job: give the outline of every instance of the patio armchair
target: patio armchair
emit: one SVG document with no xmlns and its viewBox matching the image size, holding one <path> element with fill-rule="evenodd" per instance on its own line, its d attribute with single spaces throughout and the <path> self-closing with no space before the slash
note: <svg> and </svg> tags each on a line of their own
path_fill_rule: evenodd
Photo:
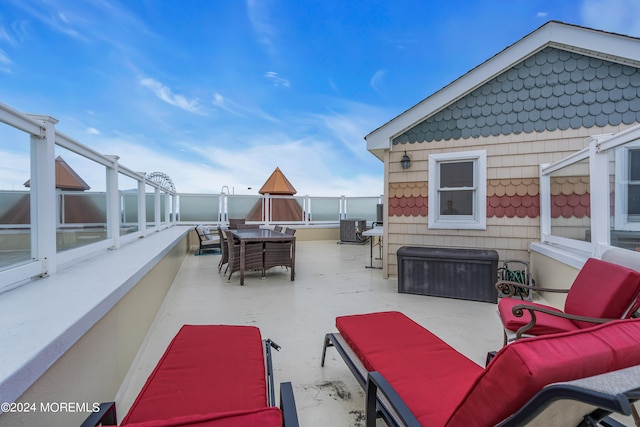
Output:
<svg viewBox="0 0 640 427">
<path fill-rule="evenodd" d="M 569 289 L 562 289 L 535 287 L 525 284 L 506 281 L 497 281 L 496 288 L 505 295 L 512 295 L 514 287 L 534 289 L 538 291 L 567 293 L 563 311 L 547 305 L 510 298 L 502 298 L 498 303 L 498 313 L 504 328 L 504 344 L 525 336 L 536 336 L 577 330 L 613 320 L 630 318 L 640 305 L 640 272 L 619 265 L 590 257 L 583 266 Z"/>
<path fill-rule="evenodd" d="M 366 427 L 375 427 L 377 417 L 381 416 L 389 426 L 433 426 L 437 427 L 478 426 L 595 426 L 601 421 L 609 426 L 623 426 L 607 416 L 614 412 L 626 415 L 632 415 L 632 404 L 640 398 L 640 319 L 626 319 L 564 333 L 519 340 L 502 348 L 485 369 L 400 312 L 379 312 L 338 317 L 335 322 L 338 332 L 326 334 L 321 363 L 324 367 L 327 347 L 334 347 L 365 391 Z"/>
<path fill-rule="evenodd" d="M 220 239 L 216 236 L 212 236 L 208 228 L 203 225 L 199 225 L 194 228 L 199 238 L 199 248 L 196 254 L 201 255 L 204 251 L 215 250 L 221 250 L 221 243 Z"/>
<path fill-rule="evenodd" d="M 264 277 L 264 250 L 262 242 L 258 243 L 245 243 L 245 260 L 244 267 L 245 271 L 253 270 L 262 272 L 262 277 Z M 227 241 L 228 257 L 228 265 L 227 270 L 229 271 L 228 282 L 230 281 L 233 273 L 239 271 L 240 271 L 240 253 L 241 249 L 240 244 L 236 242 L 230 230 L 223 230 Z"/>
<path fill-rule="evenodd" d="M 229 325 L 184 325 L 175 336 L 142 388 L 120 425 L 130 427 L 145 426 L 164 427 L 189 426 L 233 426 L 294 427 L 299 426 L 291 382 L 280 383 L 280 407 L 276 407 L 271 348 L 279 350 L 279 346 L 269 339 L 263 340 L 258 327 Z M 91 413 L 81 427 L 117 425 L 115 402 L 101 403 L 99 412 Z"/>
<path fill-rule="evenodd" d="M 228 264 L 228 244 L 226 240 L 225 236 L 220 226 L 217 229 L 221 246 L 220 245 L 221 250 L 221 256 L 218 267 L 218 272 L 222 271 L 221 270 L 223 265 Z M 226 270 L 225 268 L 225 275 L 228 268 L 228 265 Z"/>
</svg>

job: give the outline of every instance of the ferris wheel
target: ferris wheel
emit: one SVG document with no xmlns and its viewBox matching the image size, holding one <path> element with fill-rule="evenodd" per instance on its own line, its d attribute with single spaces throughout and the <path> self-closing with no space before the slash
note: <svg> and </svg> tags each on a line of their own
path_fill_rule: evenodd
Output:
<svg viewBox="0 0 640 427">
<path fill-rule="evenodd" d="M 152 172 L 147 175 L 147 178 L 151 181 L 158 184 L 159 186 L 168 191 L 174 193 L 177 191 L 172 180 L 169 176 L 164 173 L 160 172 Z"/>
</svg>

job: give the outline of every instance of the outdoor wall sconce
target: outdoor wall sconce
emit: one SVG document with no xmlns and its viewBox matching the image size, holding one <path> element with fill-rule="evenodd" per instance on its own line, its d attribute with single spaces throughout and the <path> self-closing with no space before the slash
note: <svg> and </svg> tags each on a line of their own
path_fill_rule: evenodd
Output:
<svg viewBox="0 0 640 427">
<path fill-rule="evenodd" d="M 400 162 L 403 169 L 407 169 L 409 168 L 411 164 L 411 160 L 410 158 L 405 151 L 403 156 Z"/>
</svg>

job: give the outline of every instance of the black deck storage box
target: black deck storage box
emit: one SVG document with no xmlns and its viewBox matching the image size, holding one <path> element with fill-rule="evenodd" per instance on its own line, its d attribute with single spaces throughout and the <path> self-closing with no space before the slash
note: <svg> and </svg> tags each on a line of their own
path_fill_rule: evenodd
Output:
<svg viewBox="0 0 640 427">
<path fill-rule="evenodd" d="M 497 303 L 497 292 L 495 285 L 497 278 L 498 253 L 494 250 L 477 249 L 404 246 L 397 251 L 398 269 L 398 292 L 443 297 L 447 297 L 470 300 Z"/>
</svg>

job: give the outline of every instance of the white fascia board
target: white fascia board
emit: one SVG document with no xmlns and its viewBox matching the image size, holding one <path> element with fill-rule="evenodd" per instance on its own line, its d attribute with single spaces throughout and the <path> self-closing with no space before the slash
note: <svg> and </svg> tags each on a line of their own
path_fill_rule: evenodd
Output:
<svg viewBox="0 0 640 427">
<path fill-rule="evenodd" d="M 551 21 L 476 67 L 435 93 L 372 132 L 365 137 L 368 150 L 391 149 L 391 142 L 393 138 L 433 114 L 451 104 L 491 79 L 548 46 L 579 52 L 595 56 L 615 62 L 632 64 L 640 67 L 640 39 Z"/>
</svg>

